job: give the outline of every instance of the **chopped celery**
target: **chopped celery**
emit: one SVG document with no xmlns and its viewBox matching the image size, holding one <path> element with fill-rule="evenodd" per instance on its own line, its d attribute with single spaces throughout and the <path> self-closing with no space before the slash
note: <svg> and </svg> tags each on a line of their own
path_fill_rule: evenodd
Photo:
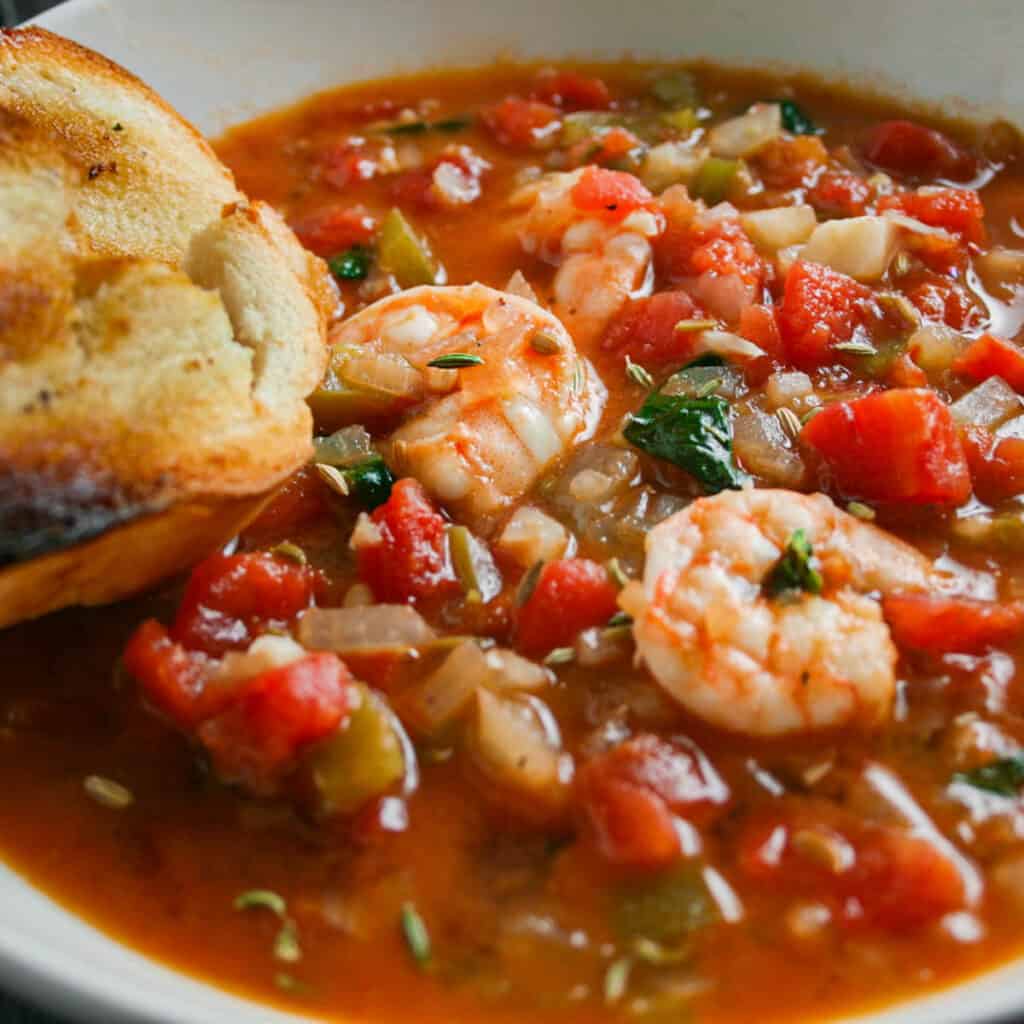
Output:
<svg viewBox="0 0 1024 1024">
<path fill-rule="evenodd" d="M 877 344 L 875 353 L 859 357 L 857 366 L 865 376 L 877 380 L 881 379 L 888 375 L 897 359 L 906 351 L 907 346 L 904 340 L 896 339 Z"/>
<path fill-rule="evenodd" d="M 727 197 L 741 166 L 739 160 L 708 157 L 701 166 L 691 189 L 694 196 L 703 200 L 709 205 L 714 205 L 722 201 Z"/>
<path fill-rule="evenodd" d="M 386 791 L 402 779 L 406 771 L 405 754 L 397 720 L 379 697 L 363 684 L 358 684 L 359 704 L 351 716 L 348 725 L 316 749 L 311 756 L 311 775 L 316 796 L 316 809 L 322 816 L 353 813 L 368 800 Z"/>
<path fill-rule="evenodd" d="M 689 135 L 699 126 L 699 118 L 695 109 L 691 107 L 684 107 L 661 114 L 661 121 L 670 128 L 674 134 Z"/>
<path fill-rule="evenodd" d="M 676 945 L 703 927 L 714 922 L 717 917 L 716 908 L 698 867 L 694 864 L 687 864 L 670 873 L 647 880 L 632 882 L 616 891 L 613 912 L 614 929 L 623 941 L 644 939 L 665 945 Z"/>
<path fill-rule="evenodd" d="M 624 125 L 624 115 L 610 112 L 594 111 L 581 111 L 567 114 L 563 120 L 560 140 L 562 145 L 570 146 L 593 137 L 599 130 Z"/>
<path fill-rule="evenodd" d="M 685 70 L 676 70 L 661 76 L 653 83 L 651 91 L 656 98 L 667 106 L 678 107 L 682 106 L 695 107 L 699 104 L 699 93 L 696 81 L 692 73 Z"/>
<path fill-rule="evenodd" d="M 378 257 L 381 267 L 395 277 L 401 287 L 406 288 L 422 285 L 441 283 L 442 275 L 438 264 L 427 244 L 416 232 L 400 210 L 393 207 L 381 224 L 378 245 Z"/>
<path fill-rule="evenodd" d="M 327 380 L 307 398 L 318 430 L 333 431 L 349 425 L 379 418 L 393 411 L 395 398 L 388 393 L 353 388 L 336 380 Z"/>
</svg>

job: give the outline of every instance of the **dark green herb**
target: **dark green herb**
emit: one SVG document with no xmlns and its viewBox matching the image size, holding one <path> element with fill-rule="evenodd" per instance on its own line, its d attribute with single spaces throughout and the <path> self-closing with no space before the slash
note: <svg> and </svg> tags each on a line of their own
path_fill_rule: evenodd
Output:
<svg viewBox="0 0 1024 1024">
<path fill-rule="evenodd" d="M 722 367 L 727 365 L 726 360 L 719 354 L 712 352 L 707 352 L 698 356 L 685 365 L 680 372 L 684 372 L 697 367 Z"/>
<path fill-rule="evenodd" d="M 365 247 L 357 245 L 329 259 L 328 264 L 330 271 L 335 277 L 345 280 L 362 280 L 367 277 L 372 259 L 372 251 Z"/>
<path fill-rule="evenodd" d="M 473 124 L 473 119 L 468 116 L 458 116 L 445 119 L 435 122 L 432 126 L 435 130 L 448 133 L 453 133 L 461 131 L 469 127 Z"/>
<path fill-rule="evenodd" d="M 431 941 L 425 923 L 415 907 L 411 902 L 405 902 L 401 910 L 401 927 L 404 939 L 413 958 L 419 965 L 424 965 L 431 959 Z"/>
<path fill-rule="evenodd" d="M 461 131 L 472 125 L 473 119 L 468 116 L 455 116 L 457 117 L 446 118 L 435 122 L 419 121 L 400 122 L 389 125 L 383 129 L 387 134 L 398 135 L 415 135 L 424 134 L 430 131 L 437 131 L 450 134 Z"/>
<path fill-rule="evenodd" d="M 445 369 L 458 369 L 484 365 L 484 360 L 480 355 L 456 352 L 440 356 L 430 361 L 427 365 L 434 368 Z"/>
<path fill-rule="evenodd" d="M 728 402 L 717 396 L 698 398 L 664 395 L 656 392 L 649 395 L 640 410 L 629 417 L 623 432 L 626 439 L 636 447 L 656 457 L 664 459 L 685 470 L 702 483 L 707 493 L 714 493 L 728 488 L 739 489 L 745 476 L 735 463 L 732 448 L 732 429 Z"/>
<path fill-rule="evenodd" d="M 792 534 L 782 555 L 765 580 L 765 588 L 770 595 L 777 596 L 786 592 L 803 591 L 818 595 L 822 589 L 823 583 L 811 545 L 803 529 L 798 529 Z"/>
<path fill-rule="evenodd" d="M 545 564 L 543 560 L 538 560 L 529 568 L 522 578 L 516 592 L 516 606 L 521 607 L 527 603 L 535 590 L 538 583 Z"/>
<path fill-rule="evenodd" d="M 430 127 L 428 123 L 424 121 L 409 121 L 407 122 L 400 122 L 387 126 L 384 130 L 386 133 L 394 135 L 414 135 L 427 133 Z"/>
<path fill-rule="evenodd" d="M 373 510 L 389 499 L 395 479 L 382 457 L 374 456 L 342 472 L 352 492 L 366 509 Z"/>
<path fill-rule="evenodd" d="M 124 130 L 123 126 L 120 122 L 116 122 L 113 126 L 113 132 L 121 132 Z"/>
<path fill-rule="evenodd" d="M 1015 796 L 1024 782 L 1024 754 L 1018 754 L 996 760 L 970 771 L 954 774 L 954 781 L 1003 796 Z"/>
<path fill-rule="evenodd" d="M 819 130 L 813 121 L 798 104 L 791 100 L 776 100 L 781 110 L 783 127 L 791 133 L 799 135 L 811 135 L 818 134 Z"/>
<path fill-rule="evenodd" d="M 630 883 L 616 891 L 612 917 L 613 925 L 620 938 L 626 942 L 644 939 L 666 946 L 677 947 L 683 939 L 716 920 L 717 911 L 698 867 L 689 864 L 675 871 L 649 880 Z"/>
</svg>

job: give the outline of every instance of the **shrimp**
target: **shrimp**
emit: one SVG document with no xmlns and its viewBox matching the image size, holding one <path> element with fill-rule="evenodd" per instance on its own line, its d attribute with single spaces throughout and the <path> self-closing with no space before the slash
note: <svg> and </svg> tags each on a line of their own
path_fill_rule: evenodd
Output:
<svg viewBox="0 0 1024 1024">
<path fill-rule="evenodd" d="M 386 392 L 386 405 L 375 412 L 403 418 L 390 437 L 390 462 L 398 472 L 416 477 L 433 496 L 483 532 L 490 533 L 499 519 L 571 445 L 589 435 L 600 418 L 607 392 L 592 365 L 578 357 L 570 335 L 556 318 L 532 301 L 478 284 L 456 287 L 422 286 L 379 300 L 335 328 L 331 333 L 332 373 L 350 387 Z"/>
<path fill-rule="evenodd" d="M 875 594 L 919 589 L 935 582 L 929 561 L 914 549 L 881 530 L 838 509 L 826 496 L 765 489 L 726 492 L 699 500 L 656 526 L 647 537 L 645 577 L 622 592 L 620 603 L 633 615 L 637 652 L 664 690 L 691 712 L 715 725 L 743 734 L 767 736 L 853 724 L 872 726 L 888 718 L 894 701 L 897 652 Z M 770 596 L 762 586 L 797 530 L 803 530 L 819 563 L 823 592 Z"/>
<path fill-rule="evenodd" d="M 664 230 L 664 217 L 650 201 L 649 193 L 632 176 L 587 166 L 570 173 L 550 173 L 519 190 L 512 202 L 528 209 L 518 235 L 524 251 L 559 266 L 554 277 L 552 309 L 580 346 L 585 348 L 602 336 L 607 326 L 631 298 L 649 295 L 654 283 L 652 241 Z M 602 206 L 581 198 L 580 188 L 593 180 L 601 183 L 600 175 L 632 180 L 633 185 L 626 184 L 626 202 Z"/>
</svg>

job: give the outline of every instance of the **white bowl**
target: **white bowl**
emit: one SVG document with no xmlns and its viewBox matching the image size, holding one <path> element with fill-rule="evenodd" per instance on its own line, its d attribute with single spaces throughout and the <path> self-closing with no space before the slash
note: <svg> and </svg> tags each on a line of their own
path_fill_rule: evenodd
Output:
<svg viewBox="0 0 1024 1024">
<path fill-rule="evenodd" d="M 167 0 L 73 0 L 38 21 L 104 53 L 138 73 L 203 130 L 214 134 L 229 124 L 337 83 L 440 63 L 484 63 L 496 56 L 623 55 L 675 58 L 711 57 L 734 63 L 786 63 L 900 95 L 931 101 L 983 116 L 1004 116 L 1024 126 L 1024 11 L 1019 0 L 729 0 L 519 0 L 488 4 L 473 0 L 215 0 L 186 4 Z M 0 866 L 0 983 L 34 1001 L 83 1020 L 165 1022 L 169 1024 L 269 1024 L 306 1020 L 240 1000 L 182 976 L 125 949 L 59 908 L 12 872 Z M 859 1020 L 864 1024 L 947 1024 L 1008 1020 L 1024 1015 L 1024 964 L 1023 960 L 970 983 Z"/>
</svg>

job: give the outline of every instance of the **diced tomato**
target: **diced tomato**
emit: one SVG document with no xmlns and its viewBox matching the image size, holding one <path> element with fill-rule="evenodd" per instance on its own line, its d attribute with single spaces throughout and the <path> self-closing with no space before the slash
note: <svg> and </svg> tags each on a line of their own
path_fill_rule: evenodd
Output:
<svg viewBox="0 0 1024 1024">
<path fill-rule="evenodd" d="M 835 362 L 840 354 L 833 351 L 832 346 L 850 340 L 857 331 L 866 327 L 873 315 L 871 290 L 852 278 L 819 264 L 799 261 L 790 268 L 786 278 L 783 297 L 778 313 L 778 321 L 784 347 L 790 362 L 801 368 L 809 369 Z"/>
<path fill-rule="evenodd" d="M 345 140 L 331 146 L 321 154 L 319 162 L 319 172 L 321 180 L 327 185 L 338 190 L 344 190 L 353 183 L 368 180 L 374 177 L 377 172 L 377 162 L 363 149 L 362 140 Z"/>
<path fill-rule="evenodd" d="M 889 367 L 885 377 L 886 383 L 889 387 L 898 389 L 917 388 L 924 388 L 928 386 L 927 374 L 911 357 L 908 353 L 902 353 L 893 360 Z"/>
<path fill-rule="evenodd" d="M 959 505 L 969 497 L 971 485 L 965 453 L 949 409 L 933 391 L 918 389 L 894 389 L 826 407 L 809 421 L 802 431 L 802 439 L 822 455 L 836 488 L 845 496 L 883 502 Z"/>
<path fill-rule="evenodd" d="M 755 304 L 743 308 L 737 329 L 739 335 L 757 345 L 772 359 L 782 358 L 783 350 L 781 334 L 774 306 Z"/>
<path fill-rule="evenodd" d="M 375 218 L 360 206 L 329 206 L 316 211 L 291 223 L 292 228 L 304 246 L 323 258 L 332 256 L 355 245 L 366 245 L 373 239 L 377 226 Z"/>
<path fill-rule="evenodd" d="M 586 157 L 588 162 L 603 164 L 620 160 L 642 145 L 639 139 L 631 132 L 624 128 L 618 127 L 613 127 L 603 134 L 599 139 L 600 147 L 596 153 L 589 152 L 592 148 L 592 143 L 584 141 L 583 145 L 587 147 Z"/>
<path fill-rule="evenodd" d="M 702 752 L 691 742 L 667 742 L 652 735 L 640 735 L 587 762 L 578 776 L 577 791 L 584 813 L 595 834 L 600 851 L 611 863 L 636 868 L 655 869 L 670 866 L 682 853 L 674 817 L 679 816 L 698 826 L 707 824 L 729 800 L 729 790 Z"/>
<path fill-rule="evenodd" d="M 587 559 L 578 558 L 552 561 L 545 565 L 530 597 L 520 610 L 517 627 L 518 644 L 523 651 L 532 656 L 545 654 L 554 648 L 572 644 L 578 634 L 589 627 L 605 624 L 617 610 L 617 589 L 603 566 Z"/>
<path fill-rule="evenodd" d="M 874 128 L 865 145 L 865 154 L 868 160 L 880 167 L 903 175 L 927 179 L 941 177 L 964 180 L 973 176 L 976 166 L 974 158 L 942 133 L 910 121 L 895 120 L 881 123 Z"/>
<path fill-rule="evenodd" d="M 681 291 L 668 291 L 634 301 L 623 310 L 610 327 L 602 344 L 603 348 L 629 357 L 635 362 L 651 368 L 683 363 L 693 356 L 695 334 L 675 331 L 675 327 L 681 320 L 692 319 L 699 315 L 697 307 L 688 293 Z"/>
<path fill-rule="evenodd" d="M 975 493 L 982 501 L 993 504 L 1024 493 L 1024 438 L 1007 437 L 999 439 L 985 429 L 973 426 L 961 430 L 961 435 L 969 466 Z"/>
<path fill-rule="evenodd" d="M 849 170 L 828 170 L 821 175 L 808 191 L 807 201 L 819 211 L 831 216 L 850 217 L 863 215 L 872 194 L 872 189 L 864 179 Z"/>
<path fill-rule="evenodd" d="M 946 324 L 955 330 L 974 329 L 983 321 L 985 314 L 976 301 L 962 285 L 940 274 L 925 272 L 918 280 L 905 290 L 906 297 L 929 320 Z"/>
<path fill-rule="evenodd" d="M 830 808 L 818 811 L 776 815 L 750 823 L 740 841 L 740 867 L 747 876 L 785 896 L 803 896 L 826 902 L 837 922 L 852 930 L 866 928 L 901 934 L 917 931 L 965 904 L 964 884 L 957 863 L 931 840 L 895 827 L 866 824 Z"/>
<path fill-rule="evenodd" d="M 587 166 L 572 190 L 572 202 L 579 211 L 600 213 L 605 219 L 619 221 L 652 201 L 652 195 L 633 174 L 591 166 Z"/>
<path fill-rule="evenodd" d="M 813 135 L 800 135 L 790 138 L 781 138 L 773 140 L 760 148 L 752 158 L 762 182 L 768 187 L 774 189 L 794 189 L 811 183 L 815 174 L 828 163 L 828 150 L 820 139 Z"/>
<path fill-rule="evenodd" d="M 891 629 L 895 642 L 901 647 L 935 654 L 956 653 L 979 654 L 988 648 L 1006 645 L 1024 634 L 1024 602 L 1001 603 L 961 597 L 951 597 L 914 593 L 883 597 L 883 613 Z"/>
<path fill-rule="evenodd" d="M 610 105 L 611 97 L 607 85 L 599 78 L 587 76 L 571 71 L 559 71 L 539 74 L 534 96 L 538 99 L 562 109 L 571 110 L 604 110 Z"/>
<path fill-rule="evenodd" d="M 344 724 L 353 706 L 354 682 L 344 663 L 334 653 L 316 653 L 265 673 L 246 682 L 243 690 L 224 711 L 204 722 L 198 729 L 199 738 L 210 753 L 218 775 L 226 781 L 239 783 L 256 792 L 271 792 L 280 773 L 291 766 L 302 748 L 326 737 Z"/>
<path fill-rule="evenodd" d="M 123 660 L 126 671 L 137 680 L 145 698 L 151 705 L 181 728 L 187 729 L 196 724 L 201 716 L 201 696 L 211 667 L 204 655 L 187 650 L 181 645 L 173 641 L 166 628 L 155 620 L 151 619 L 144 622 L 135 630 L 124 651 Z"/>
<path fill-rule="evenodd" d="M 394 484 L 389 500 L 372 512 L 370 520 L 379 536 L 377 540 L 358 544 L 356 551 L 360 577 L 369 585 L 378 601 L 402 603 L 440 597 L 457 592 L 460 587 L 448 555 L 446 533 L 448 525 L 417 480 L 406 478 Z"/>
<path fill-rule="evenodd" d="M 483 119 L 497 140 L 503 145 L 517 149 L 529 149 L 537 147 L 552 139 L 559 128 L 559 111 L 548 103 L 511 96 L 484 112 Z"/>
<path fill-rule="evenodd" d="M 310 568 L 277 558 L 268 553 L 256 552 L 236 555 L 213 554 L 194 569 L 187 585 L 171 631 L 173 639 L 188 649 L 216 655 L 244 647 L 270 625 L 288 623 L 312 603 L 318 580 L 317 574 Z"/>
<path fill-rule="evenodd" d="M 246 540 L 274 538 L 280 538 L 318 519 L 327 509 L 323 484 L 312 467 L 306 467 L 296 473 L 280 488 L 254 521 L 245 530 Z"/>
<path fill-rule="evenodd" d="M 475 201 L 481 194 L 481 178 L 491 165 L 467 146 L 448 148 L 425 166 L 398 175 L 391 184 L 391 192 L 397 204 L 404 207 L 417 206 L 434 209 L 458 207 Z M 457 184 L 442 188 L 438 184 L 437 171 L 443 167 L 449 172 L 446 184 L 453 178 Z"/>
<path fill-rule="evenodd" d="M 984 206 L 977 192 L 971 189 L 953 188 L 903 193 L 884 197 L 878 203 L 878 210 L 896 210 L 927 225 L 945 230 L 964 241 L 979 244 L 985 241 L 986 234 L 984 224 Z"/>
<path fill-rule="evenodd" d="M 983 381 L 994 376 L 999 376 L 1017 392 L 1024 393 L 1024 353 L 1016 345 L 987 333 L 972 343 L 968 349 L 953 362 L 953 370 L 975 381 Z"/>
</svg>

